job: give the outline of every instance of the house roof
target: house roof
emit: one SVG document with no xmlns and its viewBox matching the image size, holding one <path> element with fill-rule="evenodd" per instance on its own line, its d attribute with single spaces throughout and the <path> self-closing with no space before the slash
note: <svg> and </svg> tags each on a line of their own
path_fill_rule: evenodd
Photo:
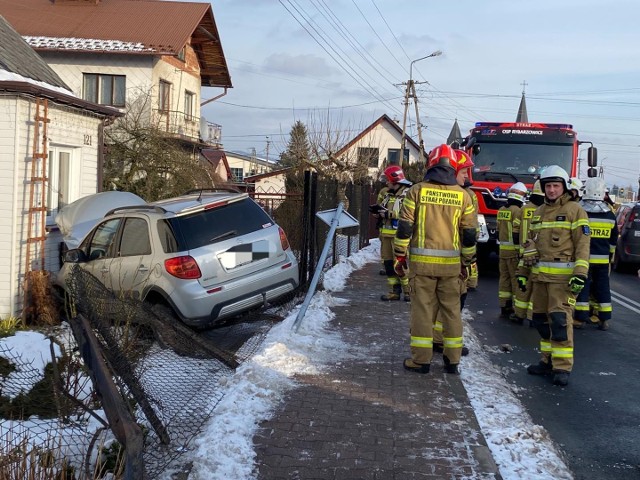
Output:
<svg viewBox="0 0 640 480">
<path fill-rule="evenodd" d="M 232 87 L 231 80 L 210 3 L 203 3 L 148 0 L 0 0 L 0 12 L 27 41 L 35 50 L 54 51 L 98 52 L 177 56 L 189 40 L 199 59 L 203 86 L 218 87 Z"/>
<path fill-rule="evenodd" d="M 211 164 L 214 169 L 217 169 L 220 162 L 222 162 L 226 172 L 227 178 L 231 178 L 232 174 L 224 151 L 215 149 L 202 149 L 201 152 L 202 156 Z"/>
<path fill-rule="evenodd" d="M 337 152 L 336 152 L 335 156 L 337 157 L 343 154 L 349 150 L 355 144 L 378 126 L 385 122 L 391 125 L 396 131 L 402 135 L 402 130 L 398 124 L 387 115 L 383 114 L 382 116 L 377 119 L 377 120 L 367 127 Z M 417 149 L 420 150 L 419 145 L 410 137 L 405 134 L 406 141 L 412 145 Z"/>
<path fill-rule="evenodd" d="M 35 51 L 25 42 L 18 32 L 14 30 L 4 17 L 0 16 L 0 91 L 51 99 L 61 104 L 72 106 L 104 116 L 113 117 L 122 115 L 117 109 L 88 102 L 74 96 L 69 88 Z"/>
<path fill-rule="evenodd" d="M 43 82 L 49 85 L 62 88 L 68 90 L 68 94 L 71 94 L 71 90 L 37 53 L 31 48 L 2 16 L 0 16 L 0 69 L 40 82 Z"/>
</svg>

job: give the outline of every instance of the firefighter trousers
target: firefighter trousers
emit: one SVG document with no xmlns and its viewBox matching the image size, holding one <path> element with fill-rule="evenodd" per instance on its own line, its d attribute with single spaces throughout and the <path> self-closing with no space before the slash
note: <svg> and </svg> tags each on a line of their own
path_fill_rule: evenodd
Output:
<svg viewBox="0 0 640 480">
<path fill-rule="evenodd" d="M 588 320 L 590 316 L 589 310 L 590 310 L 589 300 L 590 296 L 595 299 L 598 318 L 601 321 L 607 321 L 611 319 L 612 311 L 611 297 L 609 277 L 609 264 L 590 264 L 588 277 L 585 286 L 577 298 L 576 303 L 574 318 L 580 322 L 584 322 Z"/>
<path fill-rule="evenodd" d="M 518 288 L 516 277 L 516 272 L 518 261 L 518 257 L 513 257 L 511 258 L 499 258 L 499 303 L 500 307 L 512 307 L 515 294 Z"/>
<path fill-rule="evenodd" d="M 530 285 L 524 292 L 517 287 L 515 296 L 514 305 L 514 311 L 516 316 L 521 319 L 527 319 L 531 320 L 532 316 L 532 304 L 530 300 L 531 298 L 532 288 Z"/>
<path fill-rule="evenodd" d="M 433 335 L 433 344 L 443 344 L 443 327 L 442 316 L 438 307 L 436 315 L 434 326 Z M 468 288 L 468 279 L 466 282 L 459 277 L 458 278 L 458 283 L 461 301 L 461 310 L 462 308 L 462 300 L 463 296 L 467 294 Z"/>
<path fill-rule="evenodd" d="M 438 315 L 443 325 L 443 336 L 444 354 L 451 364 L 459 364 L 462 350 L 462 324 L 460 308 L 460 281 L 458 277 L 436 277 L 420 275 L 414 275 L 410 280 L 410 288 L 412 293 L 410 317 L 411 355 L 414 362 L 418 364 L 430 364 L 433 356 L 433 331 L 436 318 Z"/>
<path fill-rule="evenodd" d="M 571 292 L 567 283 L 553 283 L 533 281 L 531 299 L 533 306 L 532 323 L 540 335 L 540 349 L 543 361 L 548 364 L 550 360 L 554 370 L 571 371 L 573 366 L 574 358 L 573 327 L 572 323 L 573 315 L 573 308 L 575 304 L 575 296 Z"/>
</svg>

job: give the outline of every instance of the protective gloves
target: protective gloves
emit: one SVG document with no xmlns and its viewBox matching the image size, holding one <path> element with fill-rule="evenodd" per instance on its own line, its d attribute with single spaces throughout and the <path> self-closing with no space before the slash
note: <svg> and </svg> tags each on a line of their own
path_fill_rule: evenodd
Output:
<svg viewBox="0 0 640 480">
<path fill-rule="evenodd" d="M 518 275 L 516 278 L 519 289 L 523 292 L 526 292 L 527 287 L 528 279 L 526 276 L 522 275 Z"/>
<path fill-rule="evenodd" d="M 524 248 L 522 256 L 523 265 L 530 268 L 539 262 L 539 254 L 535 244 L 533 240 L 529 239 L 523 245 Z"/>
<path fill-rule="evenodd" d="M 585 285 L 587 277 L 583 275 L 575 275 L 570 278 L 569 283 L 570 290 L 573 294 L 577 295 L 581 292 Z"/>
<path fill-rule="evenodd" d="M 404 277 L 408 271 L 408 267 L 407 263 L 406 258 L 405 256 L 396 256 L 394 262 L 394 270 L 397 276 L 400 277 Z"/>
</svg>

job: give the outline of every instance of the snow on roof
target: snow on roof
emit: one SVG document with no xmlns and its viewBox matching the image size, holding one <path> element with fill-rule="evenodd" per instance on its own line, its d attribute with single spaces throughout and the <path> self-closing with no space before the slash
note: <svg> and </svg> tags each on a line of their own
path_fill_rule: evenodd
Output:
<svg viewBox="0 0 640 480">
<path fill-rule="evenodd" d="M 64 94 L 69 96 L 78 97 L 73 92 L 64 88 L 55 86 L 41 81 L 34 80 L 30 78 L 11 72 L 5 70 L 0 67 L 0 82 L 5 81 L 23 82 L 31 84 L 56 92 Z"/>
<path fill-rule="evenodd" d="M 128 42 L 117 40 L 110 40 L 83 38 L 69 38 L 38 36 L 23 36 L 23 38 L 33 49 L 51 49 L 64 50 L 87 51 L 98 51 L 121 52 L 151 53 L 156 52 L 156 48 L 146 47 L 143 43 L 137 42 Z"/>
</svg>

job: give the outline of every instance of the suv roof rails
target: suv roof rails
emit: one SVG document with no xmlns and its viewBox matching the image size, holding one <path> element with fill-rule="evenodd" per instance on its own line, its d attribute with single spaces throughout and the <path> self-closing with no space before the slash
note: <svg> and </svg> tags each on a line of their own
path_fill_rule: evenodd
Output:
<svg viewBox="0 0 640 480">
<path fill-rule="evenodd" d="M 168 211 L 163 208 L 159 206 L 153 205 L 133 205 L 131 206 L 124 206 L 115 208 L 108 211 L 105 215 L 105 217 L 120 211 L 135 210 L 152 210 L 161 213 L 165 213 Z"/>
<path fill-rule="evenodd" d="M 183 195 L 201 194 L 206 193 L 225 192 L 238 193 L 242 193 L 240 190 L 229 187 L 217 187 L 213 188 L 192 189 L 184 193 Z"/>
</svg>

